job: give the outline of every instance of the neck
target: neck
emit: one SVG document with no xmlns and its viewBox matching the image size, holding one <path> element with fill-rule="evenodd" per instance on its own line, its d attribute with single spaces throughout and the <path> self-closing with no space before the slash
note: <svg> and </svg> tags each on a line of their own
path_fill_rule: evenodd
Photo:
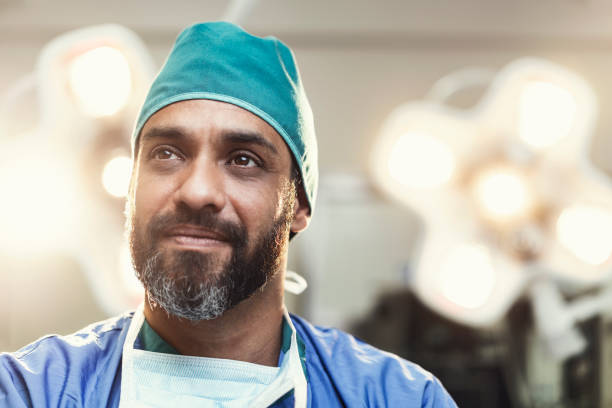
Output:
<svg viewBox="0 0 612 408">
<path fill-rule="evenodd" d="M 283 313 L 283 291 L 284 273 L 278 273 L 275 277 L 269 280 L 263 289 L 258 290 L 250 297 L 215 319 L 194 322 L 171 315 L 164 310 L 145 301 L 144 314 L 150 326 L 168 343 L 183 355 L 197 356 L 237 360 L 272 366 L 277 365 L 281 344 Z"/>
</svg>

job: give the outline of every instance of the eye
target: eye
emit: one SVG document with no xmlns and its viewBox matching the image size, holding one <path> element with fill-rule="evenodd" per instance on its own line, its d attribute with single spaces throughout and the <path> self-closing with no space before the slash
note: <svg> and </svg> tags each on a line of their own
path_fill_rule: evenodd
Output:
<svg viewBox="0 0 612 408">
<path fill-rule="evenodd" d="M 153 159 L 158 160 L 175 160 L 180 159 L 178 155 L 172 150 L 168 148 L 161 147 L 152 151 L 151 156 Z"/>
<path fill-rule="evenodd" d="M 237 154 L 230 159 L 229 164 L 238 166 L 243 167 L 260 167 L 260 165 L 255 159 L 248 155 L 244 154 Z"/>
</svg>

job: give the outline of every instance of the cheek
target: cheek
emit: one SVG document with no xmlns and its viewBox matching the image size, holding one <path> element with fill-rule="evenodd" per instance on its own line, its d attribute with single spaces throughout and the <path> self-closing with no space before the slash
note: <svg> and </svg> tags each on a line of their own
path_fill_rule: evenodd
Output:
<svg viewBox="0 0 612 408">
<path fill-rule="evenodd" d="M 281 217 L 287 205 L 288 195 L 281 183 L 270 185 L 260 185 L 252 187 L 238 186 L 228 189 L 228 195 L 234 209 L 244 225 L 253 233 L 257 234 L 262 230 L 269 228 L 270 224 Z"/>
<path fill-rule="evenodd" d="M 277 190 L 268 186 L 256 185 L 258 186 L 234 186 L 228 187 L 227 193 L 232 206 L 243 223 L 248 226 L 265 224 L 271 219 L 275 217 L 279 204 L 279 198 Z"/>
<path fill-rule="evenodd" d="M 166 207 L 170 201 L 174 189 L 172 183 L 163 182 L 162 180 L 144 177 L 139 177 L 134 184 L 132 210 L 141 220 L 146 220 Z"/>
</svg>

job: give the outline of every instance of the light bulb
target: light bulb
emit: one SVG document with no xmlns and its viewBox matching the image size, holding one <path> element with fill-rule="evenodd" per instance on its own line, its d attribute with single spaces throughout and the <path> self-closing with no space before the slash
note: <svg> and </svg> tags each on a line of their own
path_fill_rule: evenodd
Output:
<svg viewBox="0 0 612 408">
<path fill-rule="evenodd" d="M 520 217 L 528 212 L 532 204 L 532 199 L 526 181 L 520 172 L 510 167 L 494 167 L 483 171 L 477 176 L 473 186 L 473 192 L 479 206 L 487 218 L 491 218 L 495 221 L 510 221 Z"/>
</svg>

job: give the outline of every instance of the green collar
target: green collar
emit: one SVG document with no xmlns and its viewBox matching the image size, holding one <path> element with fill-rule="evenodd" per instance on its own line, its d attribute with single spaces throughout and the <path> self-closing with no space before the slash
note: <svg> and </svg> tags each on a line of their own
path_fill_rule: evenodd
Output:
<svg viewBox="0 0 612 408">
<path fill-rule="evenodd" d="M 172 354 L 180 355 L 180 354 L 174 347 L 169 344 L 162 338 L 158 334 L 149 324 L 145 318 L 143 324 L 139 332 L 138 337 L 140 341 L 140 344 L 143 350 L 161 353 Z"/>
</svg>

